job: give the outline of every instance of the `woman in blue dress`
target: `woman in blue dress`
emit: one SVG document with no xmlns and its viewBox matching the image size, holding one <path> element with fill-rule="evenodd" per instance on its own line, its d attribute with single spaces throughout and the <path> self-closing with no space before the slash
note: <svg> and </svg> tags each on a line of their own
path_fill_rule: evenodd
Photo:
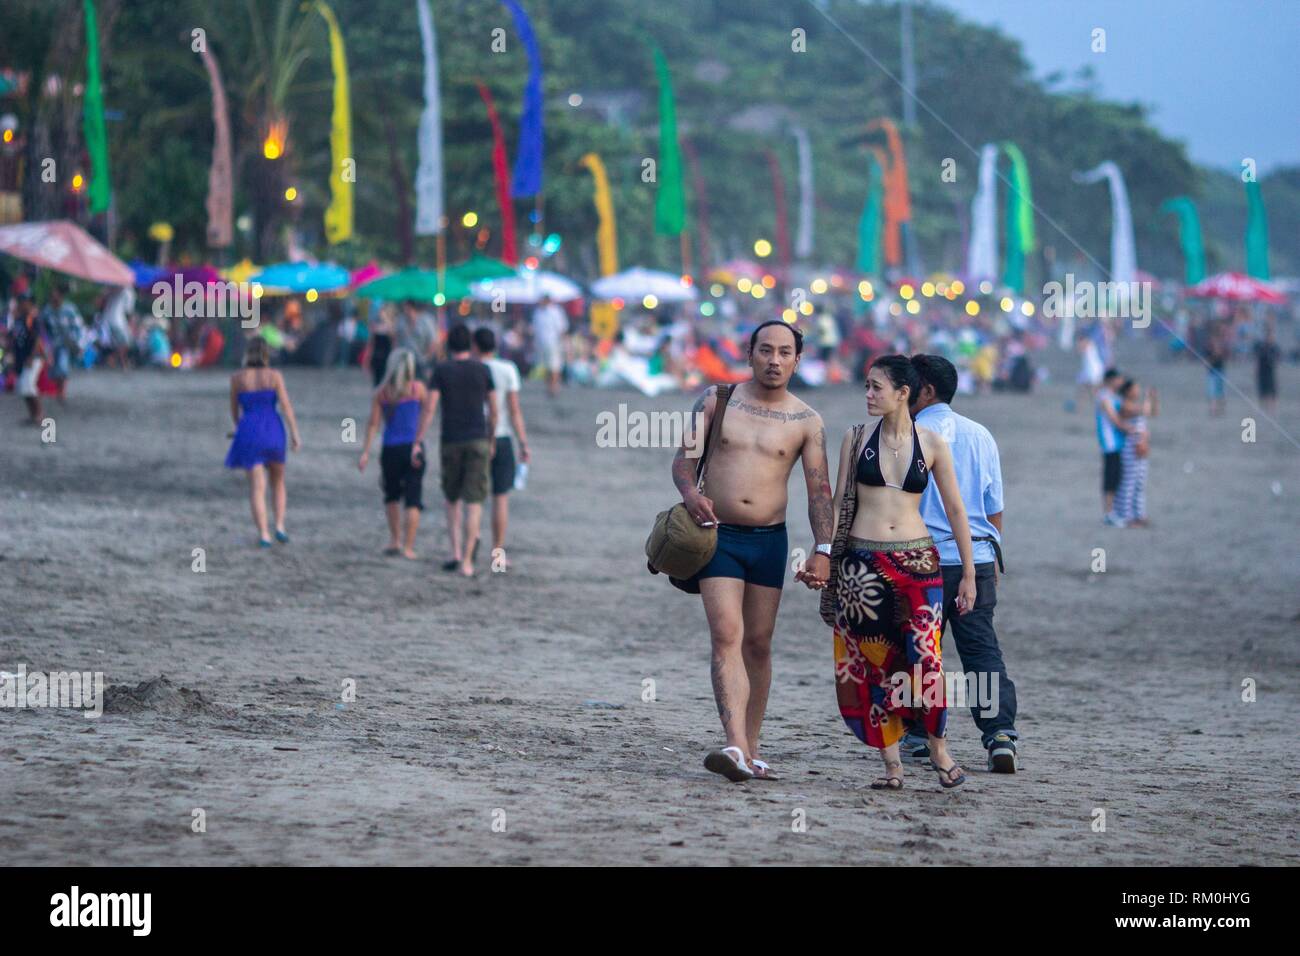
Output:
<svg viewBox="0 0 1300 956">
<path fill-rule="evenodd" d="M 230 409 L 236 428 L 225 463 L 226 467 L 247 469 L 248 474 L 252 515 L 259 534 L 259 547 L 272 548 L 265 500 L 268 478 L 272 492 L 276 540 L 288 544 L 289 538 L 284 526 L 287 497 L 284 479 L 286 437 L 284 424 L 277 409 L 278 403 L 287 421 L 293 449 L 298 450 L 301 444 L 295 415 L 280 372 L 270 368 L 270 349 L 265 339 L 259 336 L 249 341 L 243 368 L 232 375 L 230 387 Z"/>
<path fill-rule="evenodd" d="M 429 399 L 428 387 L 417 377 L 417 357 L 413 351 L 401 347 L 389 354 L 384 375 L 373 395 L 370 418 L 358 467 L 363 473 L 369 460 L 371 446 L 382 420 L 384 424 L 381 457 L 381 484 L 391 539 L 383 554 L 415 560 L 414 544 L 422 509 L 422 483 L 425 471 L 424 447 L 414 444 L 418 426 Z"/>
</svg>

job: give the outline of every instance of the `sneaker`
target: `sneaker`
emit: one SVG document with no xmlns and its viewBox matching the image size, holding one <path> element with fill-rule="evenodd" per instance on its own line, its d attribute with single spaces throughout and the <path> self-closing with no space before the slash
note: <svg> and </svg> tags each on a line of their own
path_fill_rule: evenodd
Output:
<svg viewBox="0 0 1300 956">
<path fill-rule="evenodd" d="M 1127 526 L 1127 521 L 1111 512 L 1106 514 L 1103 518 L 1103 524 L 1112 527 L 1123 528 Z"/>
<path fill-rule="evenodd" d="M 905 736 L 900 744 L 900 755 L 903 761 L 915 765 L 926 767 L 931 765 L 929 748 L 927 739 Z"/>
<path fill-rule="evenodd" d="M 998 733 L 988 745 L 988 771 L 998 773 L 1016 773 L 1018 768 L 1018 758 L 1016 741 L 1004 733 Z"/>
</svg>

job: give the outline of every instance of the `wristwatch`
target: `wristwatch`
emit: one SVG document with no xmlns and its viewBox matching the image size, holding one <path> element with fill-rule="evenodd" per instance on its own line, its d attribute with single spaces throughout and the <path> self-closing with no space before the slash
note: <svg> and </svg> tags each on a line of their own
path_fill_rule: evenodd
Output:
<svg viewBox="0 0 1300 956">
<path fill-rule="evenodd" d="M 832 551 L 832 547 L 828 542 L 823 544 L 817 544 L 815 548 L 815 553 L 823 555 L 830 556 Z"/>
</svg>

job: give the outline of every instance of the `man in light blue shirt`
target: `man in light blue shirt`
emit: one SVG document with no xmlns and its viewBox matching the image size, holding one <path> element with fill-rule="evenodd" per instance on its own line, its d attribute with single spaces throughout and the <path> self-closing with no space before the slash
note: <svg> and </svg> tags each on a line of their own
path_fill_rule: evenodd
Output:
<svg viewBox="0 0 1300 956">
<path fill-rule="evenodd" d="M 1017 770 L 1015 684 L 1008 678 L 992 621 L 996 598 L 997 571 L 1002 565 L 1000 544 L 1003 506 L 1003 493 L 999 454 L 995 440 L 984 426 L 954 412 L 950 406 L 957 387 L 957 370 L 942 356 L 917 354 L 911 359 L 922 383 L 910 402 L 915 423 L 941 435 L 950 447 L 957 480 L 969 522 L 976 573 L 977 597 L 972 611 L 960 616 L 953 605 L 963 569 L 950 524 L 935 486 L 931 481 L 921 497 L 920 512 L 939 551 L 944 581 L 944 621 L 950 623 L 957 650 L 968 675 L 976 674 L 977 699 L 971 701 L 971 712 L 980 731 L 991 771 L 1013 773 Z M 902 747 L 914 760 L 924 761 L 929 755 L 924 736 L 914 738 L 910 731 Z M 994 678 L 998 683 L 995 697 L 991 691 Z"/>
</svg>

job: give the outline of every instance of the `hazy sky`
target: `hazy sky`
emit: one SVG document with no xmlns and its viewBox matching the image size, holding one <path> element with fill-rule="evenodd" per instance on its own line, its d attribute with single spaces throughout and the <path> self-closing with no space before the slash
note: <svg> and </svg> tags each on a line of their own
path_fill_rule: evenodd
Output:
<svg viewBox="0 0 1300 956">
<path fill-rule="evenodd" d="M 1152 121 L 1166 136 L 1186 142 L 1191 159 L 1210 166 L 1239 168 L 1243 157 L 1253 157 L 1262 172 L 1280 165 L 1300 165 L 1300 0 L 927 0 L 952 9 L 966 19 L 994 26 L 1020 40 L 1037 77 L 1062 69 L 1069 75 L 1084 64 L 1094 66 L 1100 94 L 1109 99 L 1140 102 L 1153 106 Z M 1092 30 L 1099 27 L 1106 30 L 1106 53 L 1092 53 Z"/>
</svg>

